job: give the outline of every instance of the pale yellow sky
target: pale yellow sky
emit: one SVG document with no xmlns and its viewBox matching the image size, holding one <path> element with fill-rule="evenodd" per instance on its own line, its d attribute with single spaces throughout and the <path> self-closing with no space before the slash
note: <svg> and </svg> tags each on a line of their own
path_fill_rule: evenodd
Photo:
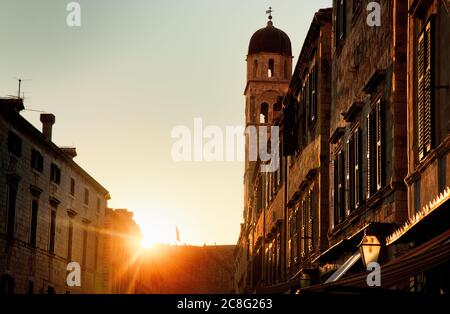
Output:
<svg viewBox="0 0 450 314">
<path fill-rule="evenodd" d="M 114 208 L 127 208 L 132 210 L 145 235 L 154 241 L 171 242 L 175 241 L 175 225 L 179 227 L 182 242 L 193 244 L 228 244 L 236 242 L 242 217 L 243 199 L 243 165 L 239 162 L 174 163 L 170 154 L 172 142 L 171 131 L 177 124 L 192 127 L 194 117 L 201 117 L 205 123 L 220 126 L 244 124 L 244 114 L 245 58 L 251 34 L 266 24 L 265 11 L 270 4 L 274 9 L 274 24 L 285 31 L 292 40 L 294 56 L 298 54 L 314 13 L 320 8 L 331 6 L 331 0 L 322 1 L 275 0 L 271 1 L 251 0 L 247 1 L 229 0 L 135 0 L 131 1 L 81 0 L 81 28 L 69 28 L 66 24 L 66 6 L 69 1 L 53 0 L 2 0 L 0 6 L 0 40 L 2 44 L 0 63 L 0 95 L 17 94 L 17 83 L 14 76 L 31 80 L 24 82 L 25 104 L 27 108 L 55 113 L 54 140 L 58 145 L 75 145 L 78 152 L 77 162 L 90 173 L 110 191 L 112 198 L 109 204 Z M 39 113 L 28 111 L 23 115 L 40 129 Z"/>
</svg>

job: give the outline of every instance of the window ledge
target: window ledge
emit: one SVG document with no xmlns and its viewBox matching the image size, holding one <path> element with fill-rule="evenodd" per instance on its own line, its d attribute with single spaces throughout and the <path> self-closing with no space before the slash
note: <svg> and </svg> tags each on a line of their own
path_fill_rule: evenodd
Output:
<svg viewBox="0 0 450 314">
<path fill-rule="evenodd" d="M 447 154 L 450 150 L 450 133 L 438 146 L 433 149 L 419 162 L 415 164 L 415 170 L 411 173 L 405 178 L 405 182 L 409 185 L 418 180 L 423 172 L 437 159 Z"/>
<path fill-rule="evenodd" d="M 363 87 L 363 91 L 367 94 L 372 94 L 377 88 L 380 84 L 385 79 L 386 75 L 386 70 L 384 70 L 376 69 L 365 83 Z"/>
<path fill-rule="evenodd" d="M 345 128 L 343 127 L 337 127 L 332 134 L 329 139 L 329 141 L 331 144 L 335 144 L 341 139 L 345 132 Z"/>
</svg>

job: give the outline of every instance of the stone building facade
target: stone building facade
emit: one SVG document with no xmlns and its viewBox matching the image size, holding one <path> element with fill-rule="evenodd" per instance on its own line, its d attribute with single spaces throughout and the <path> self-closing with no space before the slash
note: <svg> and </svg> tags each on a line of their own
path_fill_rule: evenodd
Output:
<svg viewBox="0 0 450 314">
<path fill-rule="evenodd" d="M 287 197 L 287 279 L 298 281 L 303 285 L 309 285 L 319 281 L 319 268 L 311 262 L 329 245 L 327 236 L 329 221 L 329 147 L 331 92 L 331 70 L 332 8 L 319 10 L 314 16 L 303 46 L 284 101 L 286 115 L 284 121 L 284 153 L 289 155 L 287 165 L 287 175 L 285 180 Z M 293 121 L 289 117 L 295 117 Z"/>
<path fill-rule="evenodd" d="M 450 5 L 448 1 L 428 0 L 390 1 L 334 0 L 332 9 L 320 10 L 315 16 L 303 45 L 298 62 L 283 101 L 283 111 L 278 122 L 283 134 L 282 144 L 283 152 L 280 190 L 284 191 L 278 204 L 276 196 L 263 204 L 254 200 L 258 190 L 246 190 L 246 213 L 251 213 L 255 204 L 260 204 L 263 219 L 245 219 L 236 251 L 238 276 L 236 292 L 317 292 L 345 286 L 350 289 L 367 288 L 366 264 L 375 259 L 381 266 L 381 288 L 442 293 L 450 293 L 450 241 L 450 168 L 449 159 L 450 127 L 449 74 Z M 273 205 L 281 206 L 278 224 L 281 246 L 275 255 L 276 264 L 271 264 L 272 254 L 262 254 L 256 249 L 272 239 L 268 223 Z M 270 180 L 255 181 L 265 191 L 270 190 Z M 279 276 L 271 282 L 274 265 Z M 311 75 L 314 65 L 319 69 L 317 76 Z M 310 88 L 311 81 L 319 86 Z M 252 174 L 257 178 L 265 176 Z"/>
<path fill-rule="evenodd" d="M 332 96 L 330 122 L 330 215 L 329 238 L 331 249 L 316 260 L 322 264 L 341 264 L 358 251 L 358 245 L 368 225 L 381 222 L 381 227 L 374 231 L 383 236 L 383 232 L 392 231 L 388 226 L 403 223 L 407 217 L 407 197 L 404 179 L 407 173 L 407 167 L 405 162 L 407 133 L 406 116 L 406 74 L 407 56 L 406 52 L 407 4 L 403 1 L 379 1 L 380 24 L 372 26 L 367 23 L 367 3 L 363 1 L 347 1 L 337 0 L 333 9 L 335 18 L 333 26 L 332 71 Z M 344 246 L 342 241 L 351 238 L 356 245 Z"/>
<path fill-rule="evenodd" d="M 58 147 L 51 141 L 52 125 L 56 118 L 50 114 L 42 114 L 43 134 L 19 114 L 23 107 L 22 99 L 0 99 L 0 269 L 0 283 L 1 293 L 97 293 L 105 291 L 103 272 L 104 261 L 102 248 L 104 239 L 103 227 L 109 192 L 77 164 L 73 160 L 76 154 L 75 149 Z M 66 282 L 67 266 L 71 262 L 77 262 L 81 267 L 81 287 L 69 287 Z"/>
</svg>

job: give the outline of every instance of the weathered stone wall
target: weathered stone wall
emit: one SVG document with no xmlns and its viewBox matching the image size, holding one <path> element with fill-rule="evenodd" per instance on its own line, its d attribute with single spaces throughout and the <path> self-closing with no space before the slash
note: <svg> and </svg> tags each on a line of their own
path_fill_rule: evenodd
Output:
<svg viewBox="0 0 450 314">
<path fill-rule="evenodd" d="M 103 259 L 102 255 L 104 214 L 107 203 L 107 195 L 90 182 L 73 167 L 46 145 L 44 141 L 28 134 L 21 125 L 13 125 L 4 116 L 0 116 L 0 250 L 5 253 L 0 254 L 0 275 L 7 274 L 14 278 L 16 293 L 27 293 L 28 281 L 34 281 L 34 293 L 46 293 L 49 285 L 53 287 L 57 293 L 74 292 L 91 293 L 103 291 L 102 282 L 102 273 Z M 82 267 L 82 277 L 81 288 L 71 288 L 66 286 L 68 247 L 68 235 L 69 209 L 74 216 L 73 221 L 73 229 L 72 260 L 78 262 Z M 7 175 L 14 175 L 20 177 L 17 192 L 15 218 L 14 240 L 7 244 L 6 237 L 8 200 L 7 199 Z M 48 201 L 56 198 L 59 202 L 56 208 L 55 254 L 49 253 L 50 217 L 52 206 Z M 37 226 L 36 247 L 30 246 L 31 203 L 33 198 L 38 199 L 38 219 Z M 8 134 L 10 130 L 15 132 L 22 140 L 22 157 L 16 157 L 8 152 Z M 42 174 L 30 168 L 32 147 L 39 150 L 44 157 L 44 166 Z M 61 181 L 59 185 L 50 182 L 50 165 L 53 162 L 61 168 Z M 83 237 L 83 230 L 84 222 L 89 222 L 86 263 L 82 265 Z M 34 197 L 29 189 L 32 184 L 42 190 L 38 198 Z M 75 178 L 75 196 L 70 195 L 70 178 Z M 84 204 L 84 188 L 89 190 L 89 205 Z M 97 198 L 100 199 L 100 207 L 97 211 Z"/>
</svg>

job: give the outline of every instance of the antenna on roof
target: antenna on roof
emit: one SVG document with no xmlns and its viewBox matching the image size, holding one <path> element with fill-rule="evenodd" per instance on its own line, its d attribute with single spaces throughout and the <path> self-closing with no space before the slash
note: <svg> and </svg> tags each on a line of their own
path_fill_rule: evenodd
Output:
<svg viewBox="0 0 450 314">
<path fill-rule="evenodd" d="M 20 99 L 21 97 L 21 89 L 22 81 L 31 81 L 31 79 L 24 79 L 16 77 L 15 78 L 18 82 L 18 93 L 17 98 Z"/>
</svg>

